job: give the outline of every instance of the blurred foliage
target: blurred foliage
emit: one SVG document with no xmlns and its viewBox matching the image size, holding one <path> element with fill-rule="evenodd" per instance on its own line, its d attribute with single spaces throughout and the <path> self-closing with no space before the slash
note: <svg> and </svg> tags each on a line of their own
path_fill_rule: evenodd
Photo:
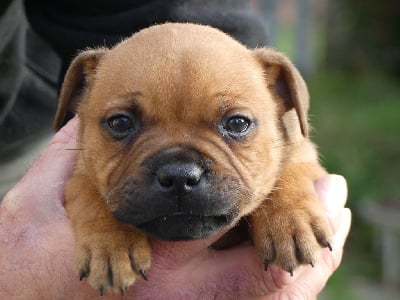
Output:
<svg viewBox="0 0 400 300">
<path fill-rule="evenodd" d="M 400 77 L 400 1 L 396 0 L 383 0 L 379 1 L 371 0 L 330 0 L 329 3 L 327 32 L 328 38 L 328 43 L 326 65 L 331 68 L 346 68 L 347 70 L 368 71 L 370 68 L 379 69 Z"/>
<path fill-rule="evenodd" d="M 314 59 L 318 62 L 319 68 L 306 80 L 310 90 L 311 100 L 310 120 L 313 127 L 312 138 L 319 147 L 322 163 L 330 173 L 344 174 L 348 182 L 349 192 L 347 206 L 352 209 L 353 221 L 341 266 L 330 279 L 321 299 L 367 299 L 354 290 L 354 284 L 356 280 L 380 282 L 381 262 L 379 231 L 361 217 L 360 211 L 368 202 L 400 199 L 399 171 L 400 166 L 400 0 L 383 0 L 378 2 L 370 0 L 329 0 L 327 19 L 319 19 L 313 31 L 316 50 Z M 284 25 L 279 28 L 276 47 L 294 58 L 294 29 Z"/>
<path fill-rule="evenodd" d="M 353 223 L 346 247 L 344 259 L 341 269 L 331 278 L 328 289 L 334 296 L 338 291 L 350 290 L 353 282 L 345 279 L 354 278 L 374 279 L 379 282 L 381 266 L 378 235 L 375 228 L 360 216 L 361 209 L 370 201 L 398 200 L 400 196 L 399 174 L 400 164 L 400 48 L 400 0 L 385 0 L 378 2 L 369 0 L 329 1 L 328 22 L 325 35 L 316 38 L 326 40 L 325 59 L 320 69 L 309 81 L 311 98 L 311 120 L 316 129 L 314 133 L 314 139 L 319 146 L 322 157 L 322 162 L 330 172 L 344 175 L 348 181 L 349 189 L 348 205 L 353 211 Z M 352 296 L 343 297 L 339 294 L 339 299 L 357 299 Z"/>
<path fill-rule="evenodd" d="M 400 193 L 400 186 L 398 182 L 400 163 L 399 151 L 400 147 L 400 103 L 399 99 L 400 91 L 399 82 L 385 75 L 372 73 L 358 76 L 347 73 L 328 73 L 319 75 L 309 81 L 309 86 L 312 99 L 311 118 L 316 129 L 314 133 L 315 139 L 320 146 L 320 150 L 323 155 L 322 161 L 330 172 L 338 172 L 351 179 L 351 196 L 354 200 L 353 205 L 368 198 L 389 198 Z"/>
<path fill-rule="evenodd" d="M 359 215 L 360 209 L 369 201 L 382 201 L 400 196 L 400 185 L 398 184 L 400 164 L 400 140 L 399 136 L 400 122 L 400 86 L 398 81 L 386 75 L 373 72 L 357 76 L 345 72 L 327 73 L 322 72 L 308 80 L 311 97 L 311 122 L 314 126 L 313 139 L 318 145 L 320 150 L 322 163 L 330 173 L 337 173 L 345 176 L 349 186 L 349 197 L 347 205 L 353 210 L 353 223 L 346 247 L 344 261 L 341 268 L 332 278 L 328 287 L 333 285 L 334 294 L 340 299 L 356 299 L 352 296 L 344 297 L 343 284 L 350 288 L 349 277 L 361 277 L 379 280 L 380 272 L 380 256 L 375 239 L 376 235 L 372 226 L 365 222 Z"/>
</svg>

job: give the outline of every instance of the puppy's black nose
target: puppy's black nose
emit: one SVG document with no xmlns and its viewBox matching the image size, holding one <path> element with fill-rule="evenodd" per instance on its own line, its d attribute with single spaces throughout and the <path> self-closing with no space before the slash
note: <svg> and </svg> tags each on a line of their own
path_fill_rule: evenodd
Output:
<svg viewBox="0 0 400 300">
<path fill-rule="evenodd" d="M 204 171 L 201 167 L 194 163 L 175 162 L 173 163 L 168 163 L 162 166 L 158 169 L 156 174 L 158 183 L 160 188 L 163 192 L 176 192 L 180 193 L 185 192 L 189 192 L 200 183 Z"/>
</svg>

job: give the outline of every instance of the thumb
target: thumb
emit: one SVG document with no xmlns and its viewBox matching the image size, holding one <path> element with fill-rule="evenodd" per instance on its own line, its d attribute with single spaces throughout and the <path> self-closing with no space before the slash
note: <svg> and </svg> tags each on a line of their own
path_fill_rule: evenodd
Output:
<svg viewBox="0 0 400 300">
<path fill-rule="evenodd" d="M 56 205 L 61 207 L 63 199 L 63 189 L 64 183 L 71 174 L 74 166 L 78 151 L 77 138 L 76 139 L 79 120 L 74 118 L 58 132 L 54 136 L 46 147 L 27 172 L 17 184 L 7 194 L 4 199 L 5 205 L 8 205 L 9 210 L 17 209 L 29 202 L 32 208 L 38 208 L 44 206 L 44 208 L 49 206 L 48 202 L 51 201 Z"/>
<path fill-rule="evenodd" d="M 345 205 L 347 198 L 347 186 L 346 181 L 343 176 L 331 174 L 322 178 L 316 182 L 315 187 L 317 192 L 319 196 L 324 210 L 328 218 L 333 232 L 336 232 L 340 226 L 343 209 Z"/>
</svg>

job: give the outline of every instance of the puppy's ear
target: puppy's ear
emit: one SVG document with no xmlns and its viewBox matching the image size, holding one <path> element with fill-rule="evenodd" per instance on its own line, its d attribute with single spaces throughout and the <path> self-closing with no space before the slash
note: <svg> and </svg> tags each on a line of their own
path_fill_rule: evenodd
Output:
<svg viewBox="0 0 400 300">
<path fill-rule="evenodd" d="M 86 94 L 91 84 L 99 62 L 107 50 L 102 48 L 98 49 L 90 50 L 82 52 L 72 61 L 65 75 L 59 98 L 58 106 L 54 121 L 53 126 L 56 131 L 60 129 L 67 121 L 71 115 L 75 114 L 78 106 L 80 102 Z"/>
<path fill-rule="evenodd" d="M 307 87 L 302 77 L 297 69 L 284 54 L 281 53 L 269 48 L 262 48 L 254 50 L 255 57 L 260 61 L 263 66 L 265 71 L 265 75 L 269 89 L 281 100 L 281 104 L 279 108 L 279 116 L 280 118 L 288 111 L 294 108 L 296 112 L 299 121 L 302 134 L 304 137 L 308 137 L 309 129 L 307 116 L 309 105 L 309 96 Z"/>
</svg>

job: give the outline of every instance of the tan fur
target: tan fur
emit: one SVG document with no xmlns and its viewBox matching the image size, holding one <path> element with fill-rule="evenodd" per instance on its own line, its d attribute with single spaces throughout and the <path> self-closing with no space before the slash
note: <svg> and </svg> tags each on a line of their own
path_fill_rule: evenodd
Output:
<svg viewBox="0 0 400 300">
<path fill-rule="evenodd" d="M 300 264 L 316 262 L 321 246 L 327 246 L 330 232 L 320 210 L 312 182 L 326 173 L 318 163 L 316 149 L 308 138 L 308 91 L 299 73 L 285 56 L 269 48 L 250 50 L 219 31 L 210 27 L 190 24 L 164 24 L 143 30 L 110 50 L 100 49 L 81 53 L 73 62 L 66 75 L 55 122 L 56 129 L 62 126 L 68 109 L 78 114 L 81 120 L 80 139 L 82 147 L 75 172 L 66 187 L 66 207 L 76 236 L 75 267 L 82 277 L 88 276 L 90 284 L 99 289 L 123 291 L 134 282 L 136 277 L 149 268 L 151 252 L 146 236 L 131 226 L 120 224 L 110 214 L 124 205 L 118 198 L 108 197 L 126 178 L 139 178 L 142 174 L 142 162 L 159 149 L 181 145 L 195 148 L 215 160 L 214 172 L 234 178 L 248 197 L 240 196 L 237 201 L 241 213 L 235 221 L 247 216 L 250 221 L 250 233 L 261 262 L 275 264 L 291 272 Z M 145 129 L 128 148 L 112 139 L 101 124 L 101 120 L 114 113 L 130 109 L 133 105 L 139 107 Z M 227 112 L 238 112 L 250 115 L 257 120 L 256 130 L 246 139 L 227 143 L 214 127 Z M 111 267 L 113 275 L 112 281 L 107 274 Z"/>
</svg>

